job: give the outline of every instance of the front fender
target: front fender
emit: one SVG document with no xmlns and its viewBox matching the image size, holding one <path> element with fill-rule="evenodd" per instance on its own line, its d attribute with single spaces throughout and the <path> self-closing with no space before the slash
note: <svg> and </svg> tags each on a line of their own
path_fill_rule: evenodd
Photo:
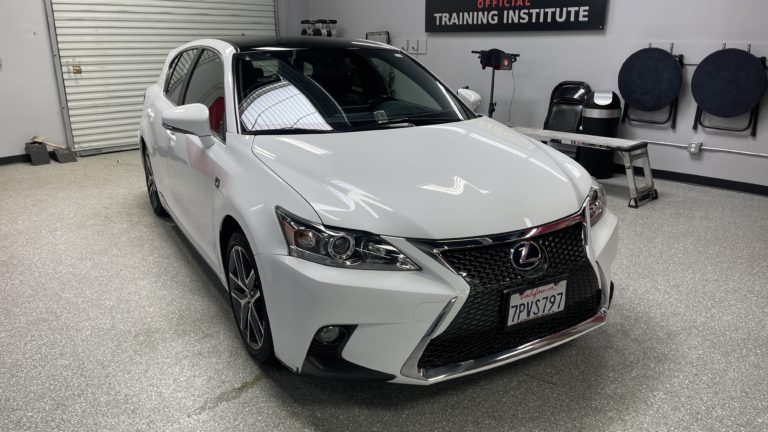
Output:
<svg viewBox="0 0 768 432">
<path fill-rule="evenodd" d="M 276 255 L 287 255 L 287 246 L 275 214 L 275 206 L 281 206 L 307 220 L 320 222 L 319 217 L 310 205 L 289 185 L 252 154 L 251 145 L 254 137 L 227 134 L 227 145 L 211 147 L 212 159 L 218 162 L 216 175 L 219 179 L 219 186 L 213 198 L 213 216 L 217 250 L 221 250 L 223 245 L 219 234 L 226 216 L 234 218 L 243 230 L 255 255 L 267 254 Z M 217 256 L 218 271 L 224 283 L 224 256 Z"/>
</svg>

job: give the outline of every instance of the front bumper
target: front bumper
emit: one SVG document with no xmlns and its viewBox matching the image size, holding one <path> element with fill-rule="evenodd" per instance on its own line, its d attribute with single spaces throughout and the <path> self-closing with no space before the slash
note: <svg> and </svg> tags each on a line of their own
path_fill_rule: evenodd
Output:
<svg viewBox="0 0 768 432">
<path fill-rule="evenodd" d="M 597 328 L 605 323 L 609 306 L 611 273 L 618 246 L 617 219 L 608 211 L 598 225 L 590 230 L 586 252 L 598 278 L 601 290 L 601 305 L 593 317 L 565 330 L 519 346 L 513 350 L 428 370 L 419 368 L 418 361 L 427 344 L 446 330 L 461 309 L 470 294 L 470 287 L 462 277 L 406 240 L 397 238 L 385 238 L 414 260 L 423 270 L 415 272 L 362 271 L 329 267 L 283 255 L 260 255 L 256 257 L 261 274 L 277 359 L 296 372 L 318 373 L 316 367 L 307 368 L 307 354 L 317 329 L 327 325 L 356 326 L 341 352 L 342 360 L 392 378 L 392 382 L 425 385 L 475 373 L 529 356 L 564 343 Z"/>
</svg>

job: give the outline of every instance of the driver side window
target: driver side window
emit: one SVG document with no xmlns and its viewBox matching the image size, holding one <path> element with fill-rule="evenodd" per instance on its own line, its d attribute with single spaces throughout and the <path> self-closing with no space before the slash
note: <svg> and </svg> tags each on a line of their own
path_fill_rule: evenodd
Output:
<svg viewBox="0 0 768 432">
<path fill-rule="evenodd" d="M 172 60 L 166 81 L 164 93 L 171 102 L 176 105 L 180 105 L 183 89 L 186 82 L 187 74 L 197 55 L 198 49 L 194 48 L 185 51 L 179 54 Z"/>
<path fill-rule="evenodd" d="M 224 69 L 222 59 L 216 52 L 205 49 L 200 56 L 191 75 L 184 99 L 184 104 L 202 103 L 209 109 L 209 118 L 211 131 L 221 139 L 225 140 L 226 128 L 226 109 L 224 87 Z"/>
</svg>

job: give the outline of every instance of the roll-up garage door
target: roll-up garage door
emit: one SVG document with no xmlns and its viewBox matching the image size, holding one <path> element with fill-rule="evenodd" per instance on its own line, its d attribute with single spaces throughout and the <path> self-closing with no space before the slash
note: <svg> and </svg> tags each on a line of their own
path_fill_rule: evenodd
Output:
<svg viewBox="0 0 768 432">
<path fill-rule="evenodd" d="M 70 139 L 75 150 L 81 153 L 89 153 L 137 147 L 137 133 L 145 89 L 157 80 L 167 54 L 173 48 L 195 39 L 206 37 L 249 36 L 274 36 L 276 32 L 274 0 L 47 0 L 54 28 L 59 57 L 69 125 Z"/>
</svg>

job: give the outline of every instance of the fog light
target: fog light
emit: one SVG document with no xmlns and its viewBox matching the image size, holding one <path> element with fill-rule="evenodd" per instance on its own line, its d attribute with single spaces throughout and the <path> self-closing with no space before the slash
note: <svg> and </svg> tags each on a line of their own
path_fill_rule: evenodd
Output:
<svg viewBox="0 0 768 432">
<path fill-rule="evenodd" d="M 342 334 L 343 329 L 337 326 L 327 326 L 321 328 L 316 334 L 315 338 L 319 341 L 323 343 L 328 344 L 335 342 L 339 340 Z"/>
</svg>

